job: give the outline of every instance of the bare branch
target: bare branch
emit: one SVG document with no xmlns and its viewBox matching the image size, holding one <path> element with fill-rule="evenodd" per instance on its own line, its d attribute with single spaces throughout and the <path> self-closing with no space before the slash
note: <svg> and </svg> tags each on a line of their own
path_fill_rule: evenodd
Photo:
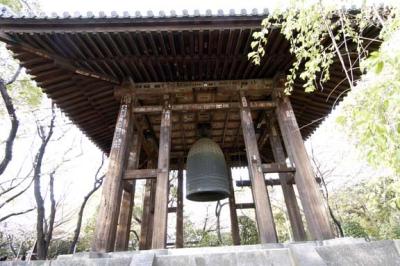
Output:
<svg viewBox="0 0 400 266">
<path fill-rule="evenodd" d="M 6 205 L 8 203 L 15 199 L 21 195 L 26 191 L 28 190 L 28 189 L 32 184 L 34 179 L 32 179 L 30 183 L 23 189 L 6 200 L 2 203 L 0 205 L 0 209 Z"/>
<path fill-rule="evenodd" d="M 20 65 L 17 70 L 9 81 L 6 82 L 6 85 L 9 85 L 15 82 L 19 75 L 20 75 L 22 68 Z"/>
<path fill-rule="evenodd" d="M 29 209 L 28 209 L 24 211 L 11 213 L 5 216 L 0 218 L 0 222 L 2 222 L 6 220 L 11 217 L 15 216 L 19 216 L 20 215 L 25 214 L 34 210 L 35 208 L 36 207 Z"/>
<path fill-rule="evenodd" d="M 11 183 L 9 187 L 1 192 L 0 193 L 0 197 L 10 192 L 21 185 L 24 182 L 28 179 L 32 171 L 32 169 L 24 178 L 20 178 L 22 179 L 18 182 L 19 183 L 13 184 L 14 181 L 18 180 L 18 178 L 13 178 L 12 180 L 8 180 L 7 183 Z M 31 180 L 30 185 L 32 182 Z M 1 205 L 0 207 L 1 209 Z"/>
<path fill-rule="evenodd" d="M 78 214 L 78 218 L 76 227 L 74 232 L 74 236 L 70 246 L 69 252 L 70 254 L 74 253 L 79 237 L 82 224 L 82 222 L 84 210 L 89 199 L 100 187 L 102 184 L 104 177 L 105 179 L 105 174 L 100 177 L 98 177 L 98 176 L 104 164 L 105 156 L 103 153 L 101 163 L 95 174 L 93 187 L 85 196 L 82 203 Z"/>
</svg>

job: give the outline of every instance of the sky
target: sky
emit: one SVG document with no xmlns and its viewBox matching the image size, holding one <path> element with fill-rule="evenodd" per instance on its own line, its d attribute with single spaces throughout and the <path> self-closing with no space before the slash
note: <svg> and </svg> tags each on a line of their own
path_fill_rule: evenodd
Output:
<svg viewBox="0 0 400 266">
<path fill-rule="evenodd" d="M 243 8 L 247 9 L 248 14 L 254 8 L 261 10 L 265 8 L 273 9 L 278 6 L 283 8 L 282 1 L 252 0 L 222 0 L 180 1 L 176 0 L 162 1 L 149 0 L 143 1 L 133 1 L 115 0 L 111 1 L 73 0 L 64 1 L 46 0 L 39 0 L 41 9 L 48 14 L 55 12 L 61 14 L 66 11 L 72 14 L 77 11 L 84 15 L 88 10 L 97 13 L 103 10 L 108 15 L 113 11 L 119 12 L 128 11 L 132 14 L 138 10 L 144 14 L 150 9 L 156 14 L 162 9 L 168 14 L 171 9 L 176 10 L 178 14 L 184 9 L 191 11 L 198 8 L 202 14 L 207 9 L 217 10 L 222 8 L 226 14 L 231 9 L 238 11 Z M 75 154 L 79 154 L 82 146 L 83 152 L 77 160 L 73 160 L 60 170 L 56 190 L 59 196 L 68 203 L 64 210 L 66 214 L 78 207 L 84 195 L 91 187 L 94 174 L 101 161 L 101 152 L 86 138 L 82 136 L 77 128 L 72 127 L 64 139 L 52 144 L 49 149 L 50 161 L 56 161 L 62 159 L 63 153 L 71 144 L 75 145 Z M 331 116 L 307 142 L 307 147 L 310 153 L 312 147 L 317 156 L 324 162 L 329 162 L 326 167 L 335 169 L 331 182 L 332 188 L 340 188 L 350 173 L 357 176 L 361 179 L 373 175 L 374 171 L 363 162 L 340 128 L 334 122 L 334 116 Z M 201 222 L 208 207 L 210 214 L 214 213 L 214 207 L 203 203 L 196 203 L 185 201 L 185 214 L 190 215 L 195 222 Z M 27 157 L 32 159 L 35 154 L 26 152 L 32 141 L 27 139 L 23 141 L 16 142 L 15 151 L 15 161 L 11 167 L 13 173 L 19 170 L 19 163 L 24 161 Z M 34 204 L 33 193 L 28 193 L 23 200 L 10 206 L 11 209 Z M 237 202 L 251 202 L 251 194 L 249 189 L 239 189 Z M 27 224 L 33 227 L 34 213 L 24 218 L 11 220 L 8 226 L 12 223 Z M 99 193 L 97 193 L 89 204 L 87 217 L 90 217 L 99 201 Z M 234 171 L 234 179 L 248 179 L 248 173 L 243 169 Z M 228 209 L 227 207 L 222 211 L 223 225 L 229 226 Z M 274 197 L 279 199 L 281 192 L 277 189 L 273 189 Z M 7 132 L 3 129 L 0 133 L 1 139 L 5 139 Z M 6 121 L 0 122 L 0 127 L 5 128 Z M 65 230 L 70 230 L 74 223 L 70 223 Z M 34 130 L 30 127 L 23 129 L 27 132 Z M 138 202 L 142 203 L 139 197 Z"/>
</svg>

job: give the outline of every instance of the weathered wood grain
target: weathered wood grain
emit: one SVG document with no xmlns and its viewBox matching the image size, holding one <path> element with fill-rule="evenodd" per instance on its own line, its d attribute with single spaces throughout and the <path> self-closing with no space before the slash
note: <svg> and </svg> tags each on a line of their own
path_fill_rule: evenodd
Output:
<svg viewBox="0 0 400 266">
<path fill-rule="evenodd" d="M 132 122 L 131 106 L 130 99 L 123 99 L 121 105 L 114 134 L 113 143 L 110 154 L 108 168 L 105 180 L 103 186 L 99 212 L 92 246 L 92 251 L 105 252 L 113 251 L 115 242 L 115 238 L 119 214 L 121 199 L 122 187 L 122 177 L 127 163 L 129 148 L 128 150 L 130 138 L 131 140 L 133 127 Z"/>
<path fill-rule="evenodd" d="M 283 84 L 279 82 L 274 95 L 277 104 L 276 111 L 276 116 L 284 142 L 287 151 L 292 162 L 294 162 L 296 169 L 295 179 L 300 198 L 303 208 L 309 231 L 312 239 L 317 240 L 329 239 L 334 237 L 333 232 L 328 219 L 328 213 L 323 201 L 321 193 L 315 180 L 315 176 L 309 159 L 303 141 L 289 97 L 282 93 Z"/>
<path fill-rule="evenodd" d="M 241 107 L 240 112 L 243 135 L 246 148 L 246 153 L 247 157 L 249 174 L 252 184 L 253 199 L 255 204 L 255 208 L 257 224 L 261 243 L 274 243 L 278 241 L 271 206 L 268 193 L 265 185 L 264 176 L 261 165 L 261 160 L 258 149 L 251 113 L 248 102 L 244 94 L 241 94 Z"/>
</svg>

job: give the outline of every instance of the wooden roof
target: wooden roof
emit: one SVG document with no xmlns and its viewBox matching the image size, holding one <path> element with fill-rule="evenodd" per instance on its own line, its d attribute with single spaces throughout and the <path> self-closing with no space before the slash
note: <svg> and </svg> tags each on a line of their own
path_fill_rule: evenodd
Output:
<svg viewBox="0 0 400 266">
<path fill-rule="evenodd" d="M 278 73 L 285 73 L 289 68 L 292 61 L 288 43 L 276 29 L 271 31 L 266 49 L 266 55 L 259 66 L 255 66 L 247 59 L 253 32 L 258 30 L 261 21 L 265 14 L 254 14 L 204 15 L 199 14 L 179 16 L 161 14 L 158 18 L 151 14 L 145 18 L 137 14 L 133 17 L 125 13 L 122 17 L 115 14 L 111 17 L 82 17 L 74 18 L 65 13 L 65 18 L 16 18 L 8 16 L 0 16 L 0 37 L 41 88 L 97 146 L 107 153 L 110 148 L 119 105 L 118 101 L 114 96 L 114 89 L 129 77 L 136 83 L 196 81 L 271 79 Z M 239 112 L 222 110 L 214 112 L 198 112 L 173 114 L 172 153 L 183 154 L 196 139 L 196 122 L 212 122 L 212 137 L 227 151 L 241 153 L 244 147 L 240 127 Z M 331 81 L 324 85 L 324 89 L 311 94 L 304 94 L 301 82 L 296 83 L 296 88 L 291 97 L 293 107 L 304 139 L 308 137 L 330 111 L 335 103 L 345 95 L 348 85 L 338 60 L 331 68 Z M 228 93 L 216 87 L 211 86 L 206 88 L 193 88 L 189 94 L 175 95 L 174 100 L 178 103 L 224 102 L 238 101 L 237 95 Z M 160 117 L 159 113 L 144 116 L 149 130 L 158 140 Z M 254 110 L 253 117 L 259 138 L 262 142 L 264 112 Z M 160 104 L 162 98 L 150 96 L 139 99 L 142 105 Z M 252 100 L 270 100 L 269 91 L 263 93 L 248 93 Z M 268 145 L 262 145 L 261 154 L 266 161 L 271 158 Z M 372 28 L 365 32 L 365 36 L 377 36 L 377 30 Z"/>
</svg>

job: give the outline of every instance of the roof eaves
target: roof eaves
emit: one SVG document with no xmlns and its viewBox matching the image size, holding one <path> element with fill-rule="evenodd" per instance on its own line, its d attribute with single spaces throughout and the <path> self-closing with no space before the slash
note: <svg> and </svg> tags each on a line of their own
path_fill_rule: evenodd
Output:
<svg viewBox="0 0 400 266">
<path fill-rule="evenodd" d="M 222 9 L 216 10 L 207 9 L 204 13 L 197 9 L 189 11 L 186 8 L 179 13 L 174 10 L 172 10 L 168 13 L 162 10 L 156 14 L 150 10 L 143 14 L 139 11 L 135 11 L 131 13 L 128 11 L 119 12 L 115 11 L 111 11 L 109 15 L 105 13 L 107 12 L 101 11 L 97 14 L 90 11 L 85 14 L 81 14 L 80 12 L 74 12 L 72 15 L 68 12 L 63 12 L 61 15 L 55 12 L 48 14 L 41 12 L 39 15 L 27 16 L 23 14 L 17 14 L 13 12 L 6 6 L 0 4 L 0 18 L 15 19 L 86 19 L 122 18 L 124 19 L 131 18 L 133 19 L 138 18 L 158 18 L 203 17 L 246 16 L 253 16 L 260 17 L 269 15 L 269 10 L 266 8 L 260 10 L 255 8 L 250 10 L 244 9 L 239 10 L 231 9 L 226 14 Z"/>
</svg>

